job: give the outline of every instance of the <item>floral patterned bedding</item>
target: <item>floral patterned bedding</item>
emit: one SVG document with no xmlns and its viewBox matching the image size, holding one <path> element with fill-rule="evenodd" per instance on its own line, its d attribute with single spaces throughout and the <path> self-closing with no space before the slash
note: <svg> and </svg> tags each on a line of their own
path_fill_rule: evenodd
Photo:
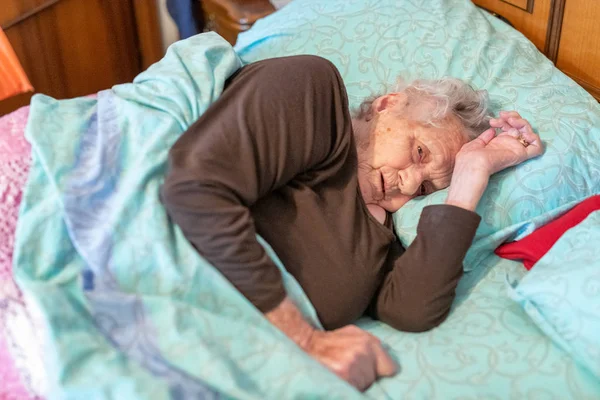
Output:
<svg viewBox="0 0 600 400">
<path fill-rule="evenodd" d="M 0 383 L 0 400 L 15 400 L 40 399 L 44 390 L 44 371 L 41 361 L 40 345 L 34 335 L 37 330 L 37 324 L 12 276 L 12 261 L 15 231 L 19 206 L 30 163 L 30 146 L 23 135 L 30 107 L 25 107 L 0 119 L 0 238 L 0 310 Z"/>
</svg>

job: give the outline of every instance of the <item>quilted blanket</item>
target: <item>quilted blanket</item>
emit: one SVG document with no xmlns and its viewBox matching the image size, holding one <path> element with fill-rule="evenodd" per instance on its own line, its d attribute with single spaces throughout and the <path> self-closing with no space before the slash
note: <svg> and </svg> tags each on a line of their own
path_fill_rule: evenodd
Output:
<svg viewBox="0 0 600 400">
<path fill-rule="evenodd" d="M 46 356 L 51 383 L 50 397 L 65 399 L 98 398 L 141 399 L 234 397 L 239 398 L 353 398 L 361 395 L 304 353 L 275 328 L 207 262 L 202 259 L 167 217 L 158 196 L 166 166 L 168 148 L 222 92 L 225 81 L 242 63 L 227 41 L 210 32 L 173 45 L 164 59 L 129 83 L 99 93 L 97 97 L 60 101 L 39 95 L 33 98 L 26 136 L 32 145 L 32 164 L 18 223 L 15 262 L 15 277 L 49 328 L 43 341 L 50 347 Z M 298 298 L 309 318 L 315 318 L 314 311 L 291 276 L 286 276 L 287 290 Z"/>
</svg>

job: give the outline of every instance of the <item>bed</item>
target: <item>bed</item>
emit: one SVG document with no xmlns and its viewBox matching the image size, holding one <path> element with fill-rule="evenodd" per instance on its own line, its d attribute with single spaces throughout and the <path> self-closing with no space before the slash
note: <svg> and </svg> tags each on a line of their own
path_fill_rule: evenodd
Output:
<svg viewBox="0 0 600 400">
<path fill-rule="evenodd" d="M 3 204 L 8 236 L 16 241 L 2 248 L 0 314 L 4 343 L 0 342 L 0 356 L 18 360 L 5 373 L 17 388 L 12 397 L 85 398 L 304 398 L 509 399 L 597 399 L 600 393 L 599 357 L 593 335 L 600 312 L 598 283 L 597 252 L 588 241 L 599 233 L 595 219 L 571 234 L 528 274 L 520 263 L 496 258 L 492 250 L 504 241 L 521 238 L 584 199 L 600 192 L 599 140 L 600 108 L 591 96 L 556 69 L 519 33 L 463 0 L 428 1 L 296 0 L 240 36 L 234 50 L 215 34 L 204 34 L 173 45 L 164 59 L 130 83 L 99 93 L 97 97 L 59 101 L 38 95 L 30 107 L 1 120 L 12 138 L 7 146 L 20 173 L 3 171 Z M 457 76 L 488 90 L 499 108 L 517 109 L 531 121 L 547 144 L 546 156 L 494 177 L 478 211 L 483 218 L 448 320 L 430 332 L 419 334 L 398 332 L 381 323 L 364 318 L 357 324 L 381 338 L 402 367 L 398 376 L 375 383 L 363 396 L 302 353 L 260 316 L 212 267 L 194 253 L 177 228 L 170 226 L 157 197 L 168 145 L 216 99 L 226 78 L 244 63 L 271 57 L 309 53 L 329 58 L 342 72 L 352 106 L 385 88 L 397 78 Z M 560 277 L 546 284 L 564 289 L 561 267 L 587 265 L 581 288 L 590 307 L 583 317 L 555 321 L 545 307 L 551 290 L 544 286 L 545 298 L 535 298 L 546 276 Z M 444 200 L 444 191 L 407 204 L 394 218 L 397 234 L 403 242 L 410 243 L 421 207 Z M 301 306 L 307 318 L 317 318 L 302 292 L 280 263 L 289 293 Z M 23 139 L 23 123 L 31 111 L 25 134 L 33 149 Z M 566 316 L 574 311 L 550 302 Z M 566 291 L 559 299 L 576 299 Z M 573 320 L 584 326 L 575 330 Z"/>
</svg>

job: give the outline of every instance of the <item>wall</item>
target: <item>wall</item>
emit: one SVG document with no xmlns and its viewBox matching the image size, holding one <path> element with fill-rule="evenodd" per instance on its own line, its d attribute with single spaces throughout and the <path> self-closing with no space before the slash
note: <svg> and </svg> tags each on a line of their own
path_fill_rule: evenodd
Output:
<svg viewBox="0 0 600 400">
<path fill-rule="evenodd" d="M 166 6 L 166 0 L 156 0 L 159 17 L 163 47 L 166 51 L 167 47 L 179 39 L 179 34 L 177 28 L 175 24 L 169 15 Z"/>
</svg>

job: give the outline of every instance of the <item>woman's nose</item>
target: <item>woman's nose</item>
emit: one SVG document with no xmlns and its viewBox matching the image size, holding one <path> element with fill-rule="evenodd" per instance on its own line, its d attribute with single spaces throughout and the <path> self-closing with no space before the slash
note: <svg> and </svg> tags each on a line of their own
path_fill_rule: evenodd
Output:
<svg viewBox="0 0 600 400">
<path fill-rule="evenodd" d="M 415 168 L 412 167 L 404 171 L 399 171 L 400 177 L 400 188 L 401 192 L 405 195 L 412 195 L 416 194 L 421 184 L 422 180 L 422 173 Z"/>
</svg>

